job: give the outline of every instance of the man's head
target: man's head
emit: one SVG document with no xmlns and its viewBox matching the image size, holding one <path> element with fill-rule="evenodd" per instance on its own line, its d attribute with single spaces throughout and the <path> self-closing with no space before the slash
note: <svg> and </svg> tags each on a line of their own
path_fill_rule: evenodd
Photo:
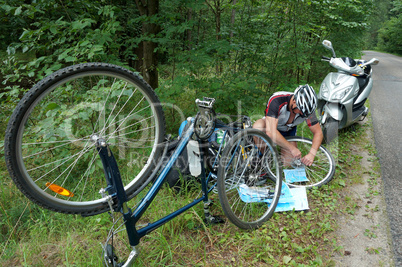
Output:
<svg viewBox="0 0 402 267">
<path fill-rule="evenodd" d="M 302 85 L 297 88 L 296 89 L 294 93 L 294 99 L 296 106 L 301 112 L 301 116 L 303 117 L 307 117 L 313 113 L 317 107 L 317 96 L 313 88 L 307 84 L 306 85 Z M 292 110 L 294 110 L 294 107 L 292 107 Z"/>
</svg>

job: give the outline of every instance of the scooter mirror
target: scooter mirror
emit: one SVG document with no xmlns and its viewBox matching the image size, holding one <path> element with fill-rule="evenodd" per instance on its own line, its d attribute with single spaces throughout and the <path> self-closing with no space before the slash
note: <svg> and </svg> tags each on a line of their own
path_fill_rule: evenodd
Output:
<svg viewBox="0 0 402 267">
<path fill-rule="evenodd" d="M 331 41 L 327 40 L 324 40 L 322 43 L 324 47 L 330 50 L 334 49 L 332 48 L 332 44 Z"/>
<path fill-rule="evenodd" d="M 379 62 L 379 60 L 375 58 L 373 58 L 361 65 L 362 67 L 368 65 L 377 65 Z"/>
<path fill-rule="evenodd" d="M 327 40 L 324 40 L 322 43 L 324 47 L 332 51 L 333 55 L 333 57 L 337 57 L 336 56 L 334 49 L 333 49 L 331 41 Z"/>
<path fill-rule="evenodd" d="M 373 65 L 377 65 L 379 62 L 379 60 L 375 58 L 373 58 L 373 63 L 370 64 Z"/>
</svg>

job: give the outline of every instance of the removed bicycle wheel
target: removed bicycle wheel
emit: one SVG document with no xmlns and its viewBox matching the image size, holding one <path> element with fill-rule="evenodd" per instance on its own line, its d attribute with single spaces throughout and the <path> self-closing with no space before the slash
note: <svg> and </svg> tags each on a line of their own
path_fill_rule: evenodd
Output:
<svg viewBox="0 0 402 267">
<path fill-rule="evenodd" d="M 284 182 L 290 187 L 301 187 L 310 188 L 314 187 L 318 188 L 328 183 L 333 177 L 335 173 L 335 161 L 332 155 L 327 148 L 321 145 L 316 153 L 313 164 L 311 166 L 307 166 L 301 163 L 300 159 L 296 159 L 292 157 L 290 152 L 285 149 L 278 147 L 278 151 L 280 160 L 281 167 L 284 173 Z M 312 140 L 307 138 L 295 136 L 290 136 L 285 138 L 286 140 L 296 145 L 302 154 L 304 156 L 308 154 L 312 146 Z M 271 176 L 275 175 L 271 170 L 267 173 Z"/>
</svg>

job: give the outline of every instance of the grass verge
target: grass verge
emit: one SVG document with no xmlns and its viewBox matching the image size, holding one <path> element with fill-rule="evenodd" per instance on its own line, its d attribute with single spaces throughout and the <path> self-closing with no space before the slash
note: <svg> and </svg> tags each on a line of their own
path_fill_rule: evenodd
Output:
<svg viewBox="0 0 402 267">
<path fill-rule="evenodd" d="M 346 214 L 353 215 L 354 210 L 358 208 L 352 198 L 345 194 L 347 188 L 362 182 L 360 173 L 370 171 L 371 177 L 378 177 L 379 169 L 366 170 L 360 166 L 361 157 L 360 152 L 364 150 L 371 155 L 371 160 L 376 161 L 375 148 L 367 145 L 365 132 L 371 125 L 371 119 L 340 133 L 337 159 L 338 163 L 334 179 L 326 186 L 308 191 L 308 195 L 310 210 L 301 212 L 292 212 L 277 213 L 260 229 L 253 231 L 240 230 L 229 222 L 211 227 L 203 224 L 203 210 L 201 204 L 163 226 L 144 238 L 140 244 L 140 255 L 135 264 L 139 266 L 273 266 L 334 266 L 332 255 L 341 253 L 343 249 L 339 244 L 334 233 L 337 227 L 337 218 Z M 55 213 L 42 209 L 31 203 L 17 190 L 8 175 L 4 161 L 2 161 L 0 175 L 1 190 L 0 199 L 0 266 L 100 266 L 102 249 L 100 243 L 104 241 L 110 224 L 107 214 L 86 218 Z M 188 189 L 178 195 L 166 187 L 160 193 L 144 219 L 150 221 L 192 201 L 198 192 Z M 214 215 L 223 215 L 217 195 L 211 195 L 215 203 L 212 209 Z M 2 158 L 4 158 L 3 146 L 1 148 Z"/>
</svg>

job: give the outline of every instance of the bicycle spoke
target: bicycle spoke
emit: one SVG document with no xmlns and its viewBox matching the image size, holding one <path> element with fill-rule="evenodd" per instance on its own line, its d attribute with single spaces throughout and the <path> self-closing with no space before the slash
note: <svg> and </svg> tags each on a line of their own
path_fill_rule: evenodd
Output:
<svg viewBox="0 0 402 267">
<path fill-rule="evenodd" d="M 47 149 L 41 151 L 36 153 L 24 156 L 23 157 L 24 159 L 33 157 L 41 154 L 46 153 L 53 150 L 61 148 L 64 146 L 72 144 L 72 142 L 70 141 L 65 141 L 65 144 L 57 146 Z M 42 142 L 40 143 L 24 143 L 21 145 L 25 145 L 42 144 L 47 144 L 50 142 Z M 82 141 L 86 139 L 81 138 L 83 139 L 77 139 L 74 141 Z"/>
</svg>

